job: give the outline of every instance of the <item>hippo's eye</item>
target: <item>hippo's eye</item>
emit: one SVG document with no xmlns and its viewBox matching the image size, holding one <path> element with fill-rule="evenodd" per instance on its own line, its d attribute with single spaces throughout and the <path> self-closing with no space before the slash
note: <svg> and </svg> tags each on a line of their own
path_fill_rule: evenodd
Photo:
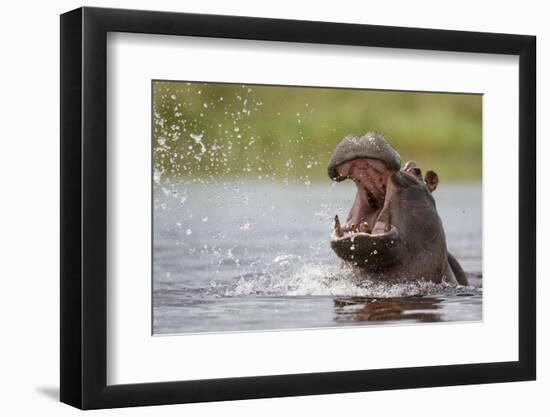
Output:
<svg viewBox="0 0 550 417">
<path fill-rule="evenodd" d="M 423 182 L 422 175 L 422 171 L 417 165 L 415 161 L 408 161 L 404 166 L 401 171 L 407 174 L 407 178 L 414 178 L 418 183 L 422 183 Z"/>
<path fill-rule="evenodd" d="M 410 171 L 418 178 L 416 179 L 422 180 L 422 173 L 420 168 L 416 167 L 415 167 Z"/>
</svg>

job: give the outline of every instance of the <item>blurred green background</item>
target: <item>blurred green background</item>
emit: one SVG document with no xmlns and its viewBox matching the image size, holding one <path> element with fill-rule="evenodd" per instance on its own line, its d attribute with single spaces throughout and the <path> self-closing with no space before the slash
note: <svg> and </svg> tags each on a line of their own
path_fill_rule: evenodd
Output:
<svg viewBox="0 0 550 417">
<path fill-rule="evenodd" d="M 424 171 L 431 169 L 438 173 L 441 182 L 480 181 L 482 170 L 482 96 L 478 95 L 382 91 L 350 89 L 288 87 L 228 84 L 153 81 L 153 141 L 155 176 L 167 178 L 192 177 L 196 178 L 249 177 L 260 179 L 281 179 L 309 181 L 328 181 L 326 166 L 336 144 L 347 134 L 362 135 L 371 130 L 380 131 L 400 154 L 403 164 L 408 160 L 415 160 Z"/>
</svg>

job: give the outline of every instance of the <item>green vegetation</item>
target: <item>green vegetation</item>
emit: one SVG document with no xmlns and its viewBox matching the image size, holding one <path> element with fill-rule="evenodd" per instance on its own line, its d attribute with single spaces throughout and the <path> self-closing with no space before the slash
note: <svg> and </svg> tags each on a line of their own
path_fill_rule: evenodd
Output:
<svg viewBox="0 0 550 417">
<path fill-rule="evenodd" d="M 382 132 L 401 155 L 402 162 L 413 159 L 425 170 L 433 168 L 444 182 L 481 179 L 482 163 L 482 97 L 478 95 L 428 93 L 319 88 L 313 88 L 154 81 L 153 86 L 153 135 L 154 163 L 157 175 L 172 177 L 193 177 L 246 176 L 256 178 L 282 178 L 304 180 L 327 180 L 326 166 L 331 153 L 338 142 L 349 133 L 360 135 L 372 130 Z"/>
</svg>

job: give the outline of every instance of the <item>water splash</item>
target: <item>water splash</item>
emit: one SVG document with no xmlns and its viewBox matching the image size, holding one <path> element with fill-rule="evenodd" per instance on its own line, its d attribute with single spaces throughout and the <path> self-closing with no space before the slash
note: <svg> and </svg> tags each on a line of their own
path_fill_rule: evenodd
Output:
<svg viewBox="0 0 550 417">
<path fill-rule="evenodd" d="M 300 256 L 290 254 L 277 256 L 264 273 L 252 273 L 235 278 L 230 284 L 212 281 L 207 292 L 209 296 L 220 297 L 265 296 L 339 296 L 381 298 L 391 298 L 436 295 L 481 294 L 481 289 L 470 286 L 460 286 L 444 283 L 439 284 L 423 281 L 391 284 L 366 280 L 360 283 L 355 280 L 351 271 L 342 269 L 337 266 L 317 263 L 304 263 Z"/>
</svg>

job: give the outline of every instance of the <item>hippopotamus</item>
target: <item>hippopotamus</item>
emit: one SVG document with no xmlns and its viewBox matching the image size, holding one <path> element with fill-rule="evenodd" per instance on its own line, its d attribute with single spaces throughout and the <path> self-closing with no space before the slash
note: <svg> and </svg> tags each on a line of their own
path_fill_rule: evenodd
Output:
<svg viewBox="0 0 550 417">
<path fill-rule="evenodd" d="M 328 165 L 328 175 L 334 181 L 339 182 L 350 178 L 356 185 L 356 197 L 344 225 L 336 215 L 330 243 L 332 248 L 345 265 L 351 268 L 359 279 L 393 282 L 428 281 L 435 283 L 443 282 L 468 286 L 468 281 L 460 264 L 447 250 L 445 233 L 432 195 L 438 184 L 438 175 L 430 169 L 422 178 L 422 171 L 413 160 L 401 167 L 400 156 L 381 133 L 370 132 L 362 136 L 348 135 L 336 146 Z"/>
</svg>

